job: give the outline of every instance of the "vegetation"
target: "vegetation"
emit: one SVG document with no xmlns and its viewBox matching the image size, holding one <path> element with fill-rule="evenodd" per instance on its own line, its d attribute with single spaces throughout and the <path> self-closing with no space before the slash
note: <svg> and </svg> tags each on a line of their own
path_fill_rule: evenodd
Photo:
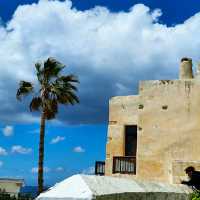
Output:
<svg viewBox="0 0 200 200">
<path fill-rule="evenodd" d="M 191 200 L 200 200 L 200 191 L 197 191 L 193 192 L 191 196 Z"/>
<path fill-rule="evenodd" d="M 18 197 L 12 196 L 9 194 L 4 192 L 0 192 L 0 200 L 33 200 L 34 198 L 30 195 L 29 194 L 23 195 L 19 194 Z"/>
<path fill-rule="evenodd" d="M 36 93 L 33 83 L 25 81 L 20 81 L 19 88 L 16 95 L 17 99 L 21 100 L 22 97 L 27 95 L 31 93 L 33 97 L 30 103 L 30 111 L 38 111 L 41 113 L 40 130 L 39 154 L 38 169 L 38 193 L 40 194 L 43 190 L 43 170 L 44 150 L 45 124 L 46 120 L 50 120 L 55 118 L 58 111 L 58 104 L 70 105 L 68 104 L 74 105 L 75 103 L 79 103 L 79 100 L 75 93 L 78 90 L 74 84 L 79 82 L 77 78 L 73 75 L 61 75 L 61 71 L 63 70 L 65 66 L 55 59 L 49 58 L 43 63 L 35 63 L 36 74 L 39 85 L 39 89 Z"/>
</svg>

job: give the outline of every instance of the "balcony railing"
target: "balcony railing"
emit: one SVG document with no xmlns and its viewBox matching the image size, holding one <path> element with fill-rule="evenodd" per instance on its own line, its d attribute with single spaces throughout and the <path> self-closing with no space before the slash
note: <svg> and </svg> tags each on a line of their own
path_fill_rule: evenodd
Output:
<svg viewBox="0 0 200 200">
<path fill-rule="evenodd" d="M 113 157 L 113 173 L 128 174 L 136 174 L 136 157 L 131 156 L 127 156 L 123 157 L 119 156 L 121 157 Z"/>
<path fill-rule="evenodd" d="M 96 161 L 95 166 L 95 175 L 101 175 L 101 176 L 105 175 L 105 162 L 103 161 Z"/>
</svg>

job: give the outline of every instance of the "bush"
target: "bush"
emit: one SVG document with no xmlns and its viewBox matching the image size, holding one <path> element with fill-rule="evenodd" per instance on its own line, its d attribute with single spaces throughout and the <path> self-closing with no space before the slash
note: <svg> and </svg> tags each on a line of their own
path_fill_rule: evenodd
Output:
<svg viewBox="0 0 200 200">
<path fill-rule="evenodd" d="M 30 200 L 34 199 L 30 196 L 32 195 L 25 195 L 19 194 L 18 198 L 14 197 L 16 196 L 10 196 L 8 193 L 2 192 L 0 194 L 0 200 Z"/>
<path fill-rule="evenodd" d="M 191 196 L 191 200 L 200 200 L 200 191 L 197 191 L 193 192 Z"/>
</svg>

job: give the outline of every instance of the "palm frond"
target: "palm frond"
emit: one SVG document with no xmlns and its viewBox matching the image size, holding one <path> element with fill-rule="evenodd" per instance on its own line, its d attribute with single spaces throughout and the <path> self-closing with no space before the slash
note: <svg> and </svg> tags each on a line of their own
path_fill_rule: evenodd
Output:
<svg viewBox="0 0 200 200">
<path fill-rule="evenodd" d="M 79 103 L 79 99 L 78 98 L 75 94 L 75 91 L 77 91 L 77 87 L 71 83 L 71 80 L 75 81 L 73 82 L 78 82 L 78 79 L 74 77 L 76 76 L 71 75 L 67 76 L 64 76 L 60 77 L 57 79 L 55 81 L 51 86 L 51 93 L 52 93 L 54 97 L 56 97 L 59 103 L 64 104 L 69 104 L 74 105 L 75 103 Z"/>
<path fill-rule="evenodd" d="M 42 85 L 43 77 L 42 64 L 38 62 L 36 64 L 35 63 L 36 73 L 39 83 L 40 81 L 40 85 L 41 83 Z"/>
<path fill-rule="evenodd" d="M 37 62 L 35 65 L 36 70 L 37 72 L 41 72 L 41 63 Z"/>
<path fill-rule="evenodd" d="M 64 65 L 55 59 L 50 57 L 51 58 L 49 58 L 44 62 L 44 66 L 43 71 L 44 75 L 48 80 L 53 77 L 57 77 L 61 71 L 65 66 L 66 65 Z"/>
<path fill-rule="evenodd" d="M 31 112 L 34 111 L 39 111 L 41 109 L 42 105 L 42 99 L 39 97 L 34 97 L 31 102 L 29 106 Z"/>
<path fill-rule="evenodd" d="M 16 98 L 19 100 L 21 100 L 22 97 L 27 95 L 31 93 L 32 91 L 33 93 L 33 86 L 31 82 L 24 81 L 20 81 L 19 85 L 19 89 L 17 91 Z"/>
<path fill-rule="evenodd" d="M 65 82 L 63 83 L 74 82 L 79 83 L 78 77 L 72 74 L 65 76 L 61 76 L 56 80 L 61 81 Z"/>
<path fill-rule="evenodd" d="M 66 76 L 62 76 L 56 79 L 54 83 L 54 85 L 57 85 L 59 87 L 63 87 L 63 89 L 68 90 L 72 90 L 77 91 L 77 87 L 72 83 L 79 83 L 79 81 L 77 77 L 71 74 L 71 75 Z"/>
<path fill-rule="evenodd" d="M 63 95 L 57 97 L 58 102 L 61 104 L 62 104 L 69 105 L 67 104 L 75 105 L 75 104 L 80 102 L 78 97 L 74 94 L 68 94 L 70 93 Z"/>
<path fill-rule="evenodd" d="M 43 63 L 39 63 L 39 62 L 35 64 L 36 73 L 40 86 L 37 96 L 32 99 L 29 106 L 30 111 L 40 111 L 45 113 L 45 119 L 49 120 L 54 118 L 58 112 L 58 105 L 59 103 L 67 105 L 69 104 L 73 105 L 79 103 L 79 99 L 75 93 L 77 90 L 76 83 L 80 83 L 79 82 L 78 78 L 72 74 L 64 76 L 61 76 L 60 73 L 65 66 L 54 58 L 49 58 Z M 21 81 L 16 95 L 17 99 L 21 100 L 21 97 L 27 95 L 33 91 L 33 86 L 31 82 Z"/>
</svg>

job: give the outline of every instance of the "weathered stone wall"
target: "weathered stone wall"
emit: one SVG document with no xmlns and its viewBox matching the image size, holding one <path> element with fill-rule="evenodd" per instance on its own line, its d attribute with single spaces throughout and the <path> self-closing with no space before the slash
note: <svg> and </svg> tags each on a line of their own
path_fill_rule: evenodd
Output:
<svg viewBox="0 0 200 200">
<path fill-rule="evenodd" d="M 185 162 L 184 160 L 175 160 L 173 161 L 172 162 L 172 173 L 173 177 L 172 182 L 175 183 L 180 183 L 180 180 L 187 180 L 188 177 L 185 177 L 186 175 L 184 171 L 185 168 L 189 166 L 191 166 L 195 167 L 196 170 L 200 171 L 200 161 L 189 161 Z"/>
<path fill-rule="evenodd" d="M 107 145 L 106 164 L 106 175 L 112 175 L 112 168 L 113 156 L 124 156 L 125 144 L 124 146 L 125 136 L 125 125 L 137 125 L 137 153 L 136 176 L 137 179 L 152 180 L 173 183 L 180 183 L 181 179 L 187 179 L 184 170 L 187 166 L 193 166 L 198 170 L 200 170 L 200 86 L 199 69 L 196 77 L 193 76 L 192 59 L 188 58 L 182 58 L 180 63 L 179 80 L 142 81 L 139 83 L 139 92 L 138 96 L 133 96 L 115 97 L 110 100 L 109 115 L 109 121 Z"/>
<path fill-rule="evenodd" d="M 138 125 L 139 127 L 137 157 L 137 176 L 139 179 L 152 180 L 167 182 L 180 182 L 180 178 L 184 178 L 184 169 L 186 166 L 193 165 L 200 169 L 200 100 L 200 83 L 198 80 L 190 79 L 186 80 L 162 81 L 144 81 L 140 83 L 139 104 L 142 104 L 142 109 L 139 109 Z"/>
<path fill-rule="evenodd" d="M 108 134 L 107 138 L 106 157 L 106 175 L 111 175 L 112 173 L 112 168 L 113 156 L 124 156 L 124 131 L 125 125 L 137 125 L 138 121 L 138 100 L 139 100 L 138 96 L 121 96 L 119 97 L 114 97 L 110 100 L 109 105 L 109 119 Z"/>
<path fill-rule="evenodd" d="M 144 81 L 140 82 L 139 92 L 139 96 L 133 96 L 115 97 L 110 100 L 109 109 L 109 122 L 107 143 L 106 156 L 106 175 L 112 175 L 112 168 L 113 156 L 124 156 L 124 129 L 125 125 L 138 125 L 137 161 L 137 169 L 136 176 L 138 179 L 149 180 L 153 180 L 172 183 L 180 183 L 180 180 L 186 178 L 184 171 L 186 167 L 191 165 L 200 170 L 200 86 L 200 79 L 182 79 L 184 80 L 164 81 Z"/>
</svg>

